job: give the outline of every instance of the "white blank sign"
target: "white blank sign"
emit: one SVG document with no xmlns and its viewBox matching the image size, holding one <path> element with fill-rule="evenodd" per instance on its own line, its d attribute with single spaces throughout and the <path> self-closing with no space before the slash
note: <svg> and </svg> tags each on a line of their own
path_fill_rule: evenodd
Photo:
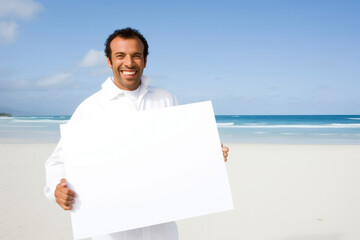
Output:
<svg viewBox="0 0 360 240">
<path fill-rule="evenodd" d="M 66 176 L 71 188 L 78 194 L 71 214 L 74 237 L 76 239 L 117 232 L 198 216 L 233 209 L 233 204 L 212 105 L 210 101 L 134 113 L 123 115 L 115 113 L 104 114 L 102 120 L 87 121 L 79 123 L 71 123 L 61 126 L 61 133 L 64 144 Z"/>
</svg>

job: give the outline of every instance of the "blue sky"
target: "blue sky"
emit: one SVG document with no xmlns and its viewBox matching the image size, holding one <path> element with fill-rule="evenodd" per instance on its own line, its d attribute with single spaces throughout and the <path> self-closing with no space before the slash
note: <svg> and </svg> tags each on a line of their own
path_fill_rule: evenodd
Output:
<svg viewBox="0 0 360 240">
<path fill-rule="evenodd" d="M 106 38 L 113 30 L 129 26 L 140 30 L 148 40 L 150 53 L 144 74 L 150 78 L 152 85 L 170 90 L 182 104 L 212 99 L 216 114 L 360 114 L 360 29 L 360 6 L 359 1 L 188 1 L 79 1 L 0 0 L 0 110 L 7 108 L 19 110 L 34 114 L 71 114 L 80 102 L 98 90 L 111 71 L 106 65 L 103 49 Z"/>
</svg>

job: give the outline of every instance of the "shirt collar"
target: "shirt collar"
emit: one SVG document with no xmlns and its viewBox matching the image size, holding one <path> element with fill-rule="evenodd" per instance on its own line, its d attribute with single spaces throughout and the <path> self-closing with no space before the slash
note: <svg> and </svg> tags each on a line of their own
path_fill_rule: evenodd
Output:
<svg viewBox="0 0 360 240">
<path fill-rule="evenodd" d="M 125 95 L 126 90 L 123 90 L 117 87 L 114 83 L 113 77 L 108 77 L 104 83 L 101 86 L 106 98 L 106 99 L 110 100 L 120 95 Z M 143 97 L 148 91 L 148 88 L 149 78 L 145 76 L 142 76 L 141 81 L 141 83 L 139 87 L 139 97 Z"/>
</svg>

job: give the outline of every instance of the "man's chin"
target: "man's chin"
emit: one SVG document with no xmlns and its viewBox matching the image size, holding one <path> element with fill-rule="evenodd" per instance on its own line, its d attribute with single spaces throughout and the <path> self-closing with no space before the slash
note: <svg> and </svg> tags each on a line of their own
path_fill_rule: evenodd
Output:
<svg viewBox="0 0 360 240">
<path fill-rule="evenodd" d="M 123 80 L 122 83 L 115 84 L 119 87 L 119 88 L 125 90 L 129 90 L 131 91 L 137 89 L 140 85 L 141 84 L 141 80 L 135 79 L 125 79 L 127 80 Z"/>
</svg>

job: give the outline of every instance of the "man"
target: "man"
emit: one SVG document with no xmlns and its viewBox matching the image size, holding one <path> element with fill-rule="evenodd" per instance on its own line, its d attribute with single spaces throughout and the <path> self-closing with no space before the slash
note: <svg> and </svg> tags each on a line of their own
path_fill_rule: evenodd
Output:
<svg viewBox="0 0 360 240">
<path fill-rule="evenodd" d="M 142 76 L 144 70 L 146 66 L 148 53 L 148 44 L 145 38 L 136 29 L 126 28 L 114 31 L 108 38 L 105 44 L 105 52 L 108 66 L 112 69 L 113 77 L 109 77 L 102 85 L 102 89 L 82 102 L 73 115 L 70 122 L 77 122 L 90 120 L 102 116 L 104 112 L 120 111 L 125 114 L 132 112 L 173 106 L 178 104 L 176 98 L 166 90 L 155 88 L 148 86 L 148 79 Z M 71 210 L 76 198 L 76 193 L 67 187 L 64 169 L 64 160 L 62 156 L 62 142 L 60 140 L 56 148 L 45 164 L 46 172 L 46 178 L 45 195 L 50 199 L 55 199 L 59 206 L 66 210 Z M 92 239 L 101 240 L 111 239 L 132 240 L 173 240 L 177 239 L 177 225 L 173 222 L 148 227 L 95 237 Z M 223 147 L 224 159 L 226 162 L 229 148 Z"/>
</svg>

